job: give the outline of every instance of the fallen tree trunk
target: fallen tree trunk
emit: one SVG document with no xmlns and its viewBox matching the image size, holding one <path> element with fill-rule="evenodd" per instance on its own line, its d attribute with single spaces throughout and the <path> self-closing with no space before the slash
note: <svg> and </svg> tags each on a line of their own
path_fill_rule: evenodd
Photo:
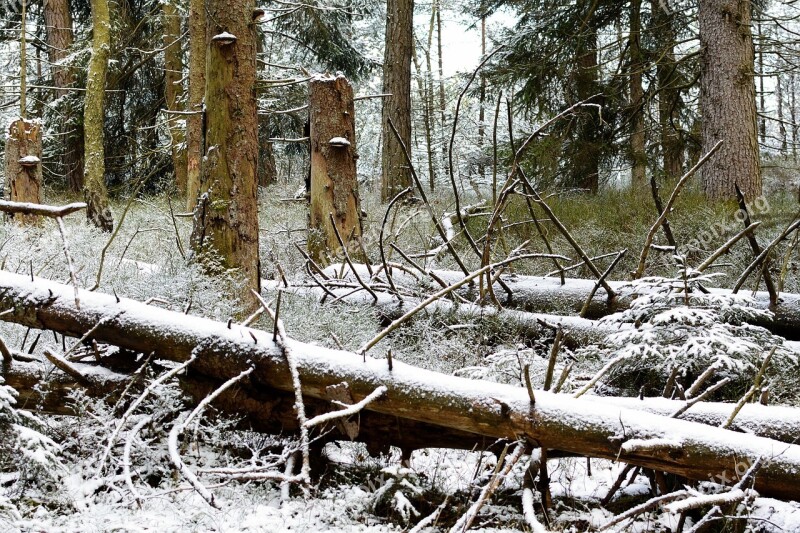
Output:
<svg viewBox="0 0 800 533">
<path fill-rule="evenodd" d="M 288 340 L 286 346 L 292 351 L 305 397 L 328 401 L 330 387 L 346 382 L 353 399 L 358 402 L 383 385 L 388 391 L 365 409 L 369 411 L 489 438 L 526 439 L 549 449 L 622 461 L 699 480 L 735 478 L 742 467 L 763 457 L 767 462 L 754 482 L 760 493 L 790 499 L 800 498 L 800 446 L 757 437 L 668 418 L 539 391 L 534 405 L 524 389 L 448 376 L 395 362 L 391 370 L 386 361 Z M 214 380 L 226 380 L 253 366 L 255 370 L 241 387 L 268 396 L 273 391 L 292 392 L 292 382 L 284 353 L 266 332 L 189 316 L 98 293 L 81 292 L 81 310 L 75 308 L 72 287 L 0 271 L 0 309 L 5 309 L 2 320 L 79 336 L 94 328 L 93 339 L 144 353 L 155 352 L 157 357 L 179 361 L 198 356 L 191 369 Z"/>
<path fill-rule="evenodd" d="M 563 286 L 559 279 L 533 276 L 507 275 L 501 278 L 512 293 L 510 297 L 499 284 L 494 284 L 494 291 L 504 306 L 535 313 L 578 314 L 597 283 L 593 280 L 571 278 Z M 769 294 L 761 290 L 753 296 L 755 308 L 773 312 L 772 318 L 755 317 L 746 319 L 749 323 L 763 327 L 790 340 L 800 340 L 800 294 L 782 293 L 776 306 L 771 305 Z M 610 300 L 602 288 L 595 293 L 584 318 L 595 319 L 627 309 L 635 296 L 627 282 L 608 282 L 617 295 Z M 392 275 L 395 282 L 406 286 L 418 286 L 418 279 L 405 272 L 394 269 Z M 432 272 L 446 283 L 453 284 L 464 278 L 461 272 L 436 270 Z M 477 285 L 471 284 L 457 291 L 464 297 L 475 300 L 479 297 Z M 332 265 L 324 271 L 334 277 L 343 272 L 347 275 L 350 268 L 346 265 Z M 712 294 L 730 295 L 731 291 L 726 289 L 708 288 Z M 356 265 L 359 274 L 369 279 L 367 268 L 363 265 Z M 751 292 L 741 292 L 749 296 Z"/>
<path fill-rule="evenodd" d="M 434 302 L 426 308 L 428 313 L 434 313 L 444 317 L 452 316 L 454 321 L 491 320 L 505 328 L 516 329 L 526 338 L 535 339 L 554 334 L 551 326 L 562 326 L 567 334 L 562 344 L 567 347 L 573 349 L 602 341 L 607 335 L 621 331 L 619 327 L 601 324 L 591 320 L 570 316 L 528 312 L 511 309 L 498 310 L 494 307 L 480 306 L 473 304 L 456 303 L 443 299 Z M 390 321 L 397 319 L 420 303 L 418 298 L 405 297 L 401 300 L 386 292 L 374 291 L 375 298 L 364 290 L 330 288 L 329 292 L 341 301 L 354 305 L 373 307 L 383 320 Z M 319 300 L 323 303 L 334 299 L 319 287 L 293 285 L 281 290 L 303 297 Z M 262 280 L 262 290 L 274 291 L 281 287 L 279 282 Z"/>
</svg>

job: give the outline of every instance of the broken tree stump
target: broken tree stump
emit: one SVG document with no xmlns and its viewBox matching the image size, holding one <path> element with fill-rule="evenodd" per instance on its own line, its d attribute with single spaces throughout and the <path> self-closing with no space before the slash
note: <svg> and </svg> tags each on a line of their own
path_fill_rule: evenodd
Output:
<svg viewBox="0 0 800 533">
<path fill-rule="evenodd" d="M 10 124 L 6 142 L 6 179 L 5 190 L 7 198 L 12 201 L 36 204 L 41 203 L 42 167 L 41 163 L 42 141 L 42 135 L 41 124 L 37 121 L 18 119 Z M 10 218 L 17 222 L 30 225 L 39 223 L 38 217 L 26 214 L 9 214 Z"/>
<path fill-rule="evenodd" d="M 343 253 L 339 238 L 344 242 L 345 250 L 351 257 L 362 257 L 360 241 L 362 231 L 360 202 L 356 170 L 357 153 L 355 142 L 355 131 L 353 90 L 346 77 L 339 75 L 334 77 L 317 76 L 309 82 L 309 104 L 311 163 L 310 208 L 308 250 L 312 258 L 320 264 L 328 265 L 334 257 L 343 257 Z"/>
</svg>

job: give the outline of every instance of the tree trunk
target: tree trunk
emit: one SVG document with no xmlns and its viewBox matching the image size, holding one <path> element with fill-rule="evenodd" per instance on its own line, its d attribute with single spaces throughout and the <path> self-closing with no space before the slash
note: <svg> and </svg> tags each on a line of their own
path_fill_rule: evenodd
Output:
<svg viewBox="0 0 800 533">
<path fill-rule="evenodd" d="M 571 174 L 567 179 L 566 185 L 585 189 L 593 193 L 597 193 L 599 185 L 599 162 L 601 147 L 600 131 L 602 124 L 597 109 L 590 109 L 582 112 L 577 125 L 578 130 L 571 168 Z M 579 52 L 577 70 L 573 79 L 576 95 L 575 103 L 588 99 L 597 94 L 598 60 L 597 39 L 596 35 L 587 35 L 583 38 L 583 46 Z"/>
<path fill-rule="evenodd" d="M 88 70 L 84 107 L 85 163 L 85 172 L 84 195 L 86 200 L 88 220 L 103 231 L 110 232 L 113 228 L 113 218 L 109 208 L 105 178 L 104 121 L 106 76 L 110 49 L 110 14 L 107 0 L 91 0 L 93 29 L 92 52 Z"/>
<path fill-rule="evenodd" d="M 327 349 L 286 339 L 305 397 L 330 402 L 330 387 L 346 382 L 351 396 L 356 402 L 384 386 L 387 392 L 365 407 L 364 414 L 373 412 L 395 418 L 395 427 L 402 426 L 404 420 L 440 427 L 446 432 L 456 432 L 515 440 L 525 438 L 549 449 L 621 461 L 698 480 L 708 480 L 709 476 L 735 476 L 742 463 L 768 457 L 755 479 L 755 487 L 762 495 L 793 499 L 800 497 L 800 446 L 750 435 L 744 440 L 740 433 L 626 409 L 536 390 L 534 403 L 524 388 L 453 377 L 395 362 L 390 370 L 384 357 L 376 359 L 359 354 Z M 285 352 L 275 342 L 271 333 L 194 317 L 95 292 L 81 291 L 81 310 L 76 309 L 72 287 L 40 279 L 32 282 L 25 276 L 0 271 L 0 307 L 11 310 L 2 316 L 2 320 L 80 337 L 93 328 L 93 339 L 177 362 L 198 356 L 189 369 L 220 383 L 253 366 L 253 375 L 240 385 L 246 396 L 274 397 L 271 391 L 290 392 L 294 390 Z M 369 424 L 367 416 L 361 416 L 361 428 Z M 420 441 L 418 447 L 430 446 Z"/>
<path fill-rule="evenodd" d="M 173 0 L 161 3 L 164 32 L 165 100 L 167 111 L 183 111 L 183 66 L 181 16 Z M 187 165 L 186 134 L 182 123 L 184 116 L 168 115 L 172 157 L 177 190 L 182 194 L 187 190 Z"/>
<path fill-rule="evenodd" d="M 418 54 L 417 46 L 412 43 L 413 61 L 416 73 L 417 87 L 420 101 L 422 105 L 423 120 L 427 154 L 429 185 L 432 192 L 435 188 L 434 152 L 432 144 L 431 117 L 431 110 L 428 97 L 429 88 L 428 81 L 430 75 L 429 71 L 423 74 Z M 428 67 L 430 67 L 430 51 L 426 50 Z"/>
<path fill-rule="evenodd" d="M 187 211 L 193 211 L 197 205 L 200 186 L 204 149 L 203 132 L 203 101 L 205 94 L 205 86 L 206 52 L 207 46 L 205 0 L 190 0 L 189 27 L 189 83 L 188 110 L 191 114 L 187 116 L 186 125 L 187 160 Z"/>
<path fill-rule="evenodd" d="M 319 263 L 328 265 L 333 257 L 342 256 L 341 249 L 333 224 L 344 242 L 349 256 L 362 257 L 360 242 L 362 232 L 361 221 L 361 211 L 356 170 L 357 152 L 355 144 L 355 117 L 352 87 L 345 77 L 340 75 L 336 77 L 315 77 L 309 84 L 309 108 L 311 163 L 310 206 L 310 223 L 308 241 L 309 254 Z"/>
<path fill-rule="evenodd" d="M 202 196 L 195 213 L 192 237 L 192 249 L 207 265 L 218 264 L 227 269 L 238 269 L 247 284 L 241 296 L 245 309 L 250 309 L 256 303 L 249 289 L 259 290 L 260 284 L 257 184 L 258 137 L 255 90 L 256 68 L 256 46 L 255 31 L 251 21 L 255 5 L 253 0 L 216 0 L 207 3 L 208 27 L 208 43 L 206 73 L 206 117 L 205 128 L 206 152 L 200 192 Z"/>
<path fill-rule="evenodd" d="M 629 46 L 630 60 L 630 85 L 629 104 L 631 112 L 631 123 L 630 146 L 632 163 L 631 180 L 631 187 L 637 190 L 644 190 L 647 186 L 646 179 L 647 157 L 645 149 L 645 118 L 644 91 L 642 86 L 644 66 L 644 60 L 641 45 L 641 0 L 632 0 L 631 5 Z"/>
<path fill-rule="evenodd" d="M 676 179 L 681 176 L 684 162 L 683 147 L 680 131 L 680 113 L 683 106 L 680 90 L 681 81 L 675 57 L 676 36 L 675 19 L 673 12 L 664 10 L 662 6 L 662 0 L 651 0 L 651 10 L 654 14 L 653 23 L 658 32 L 656 37 L 658 44 L 656 51 L 660 59 L 657 64 L 656 69 L 658 92 L 658 104 L 660 131 L 660 140 L 663 163 L 663 175 L 669 179 Z"/>
<path fill-rule="evenodd" d="M 434 4 L 436 20 L 437 46 L 438 74 L 438 91 L 440 122 L 440 136 L 442 163 L 441 167 L 446 176 L 449 172 L 449 159 L 447 151 L 448 147 L 446 140 L 446 103 L 445 86 L 443 68 L 443 46 L 442 31 L 441 12 L 442 8 L 441 4 L 441 0 L 434 0 Z"/>
<path fill-rule="evenodd" d="M 19 119 L 11 123 L 6 140 L 5 159 L 6 196 L 9 200 L 17 202 L 25 202 L 37 204 L 41 203 L 42 167 L 41 163 L 42 145 L 42 132 L 41 125 L 37 122 Z M 38 224 L 40 220 L 37 216 L 17 214 L 10 215 L 14 220 L 24 224 Z"/>
<path fill-rule="evenodd" d="M 71 15 L 68 0 L 45 0 L 43 10 L 46 32 L 48 57 L 51 67 L 53 82 L 56 88 L 56 96 L 61 97 L 68 94 L 67 88 L 71 86 L 75 80 L 74 74 L 69 65 L 62 64 L 64 60 L 69 56 L 74 40 Z"/>
<path fill-rule="evenodd" d="M 698 12 L 701 46 L 701 78 L 702 150 L 705 154 L 721 139 L 725 143 L 702 169 L 704 192 L 712 200 L 731 199 L 735 197 L 735 185 L 739 186 L 748 202 L 763 194 L 757 131 L 754 73 L 754 53 L 751 27 L 751 2 L 747 0 L 700 0 Z"/>
<path fill-rule="evenodd" d="M 391 119 L 407 149 L 411 151 L 411 70 L 413 27 L 413 0 L 388 0 L 383 69 L 384 84 L 382 92 L 393 95 L 383 98 L 382 109 L 383 137 L 381 199 L 386 202 L 411 184 L 410 172 L 400 144 L 387 123 Z"/>
<path fill-rule="evenodd" d="M 500 301 L 506 307 L 537 313 L 547 313 L 580 312 L 589 295 L 595 287 L 597 281 L 585 279 L 567 279 L 563 286 L 559 278 L 519 275 L 503 277 L 505 286 L 495 284 L 494 290 L 497 295 L 505 294 L 506 286 L 513 293 L 512 297 Z M 773 317 L 752 317 L 745 319 L 748 323 L 763 327 L 790 340 L 800 340 L 800 294 L 781 293 L 778 305 L 771 305 L 769 294 L 760 290 L 753 297 L 755 308 L 772 311 Z M 586 318 L 595 319 L 629 308 L 633 295 L 629 282 L 608 281 L 609 286 L 618 294 L 609 302 L 604 289 L 596 291 L 586 314 Z M 393 276 L 394 283 L 415 288 L 419 281 L 413 276 L 395 269 Z M 455 271 L 433 270 L 434 274 L 449 285 L 464 279 L 463 273 Z M 341 271 L 350 276 L 348 265 L 330 265 L 326 271 L 331 277 L 337 278 Z M 467 285 L 457 292 L 471 301 L 477 299 L 477 286 Z M 726 289 L 708 288 L 712 294 L 730 295 L 731 291 Z M 365 266 L 355 265 L 362 277 L 370 276 Z"/>
</svg>

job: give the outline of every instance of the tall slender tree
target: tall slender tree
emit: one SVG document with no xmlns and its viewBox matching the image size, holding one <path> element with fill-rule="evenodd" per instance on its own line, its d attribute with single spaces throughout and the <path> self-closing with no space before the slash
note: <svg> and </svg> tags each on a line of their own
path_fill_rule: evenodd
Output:
<svg viewBox="0 0 800 533">
<path fill-rule="evenodd" d="M 189 23 L 189 40 L 190 44 L 189 65 L 189 75 L 188 114 L 186 124 L 187 162 L 187 210 L 191 211 L 196 207 L 201 178 L 203 147 L 203 102 L 205 91 L 206 49 L 206 13 L 204 0 L 190 0 Z"/>
<path fill-rule="evenodd" d="M 182 20 L 175 0 L 170 0 L 161 3 L 164 32 L 164 40 L 165 98 L 166 108 L 171 111 L 183 111 L 183 61 L 181 32 Z M 176 185 L 179 192 L 184 193 L 187 187 L 187 154 L 185 142 L 185 130 L 179 120 L 179 116 L 170 116 L 169 129 L 171 140 L 171 149 Z"/>
<path fill-rule="evenodd" d="M 88 71 L 84 105 L 85 169 L 84 195 L 88 205 L 87 214 L 88 220 L 104 231 L 111 231 L 113 227 L 113 219 L 109 206 L 105 178 L 104 119 L 106 78 L 111 42 L 111 27 L 108 0 L 91 0 L 93 30 L 92 51 Z"/>
</svg>

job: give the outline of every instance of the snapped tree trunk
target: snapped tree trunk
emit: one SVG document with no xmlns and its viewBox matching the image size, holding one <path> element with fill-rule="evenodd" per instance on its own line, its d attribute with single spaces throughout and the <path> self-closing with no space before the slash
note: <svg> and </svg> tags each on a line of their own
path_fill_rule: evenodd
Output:
<svg viewBox="0 0 800 533">
<path fill-rule="evenodd" d="M 383 69 L 384 84 L 382 92 L 392 95 L 384 98 L 382 103 L 383 139 L 381 193 L 382 201 L 387 201 L 411 184 L 410 171 L 400 144 L 387 123 L 391 119 L 406 147 L 411 151 L 411 70 L 413 27 L 413 0 L 388 0 Z"/>
<path fill-rule="evenodd" d="M 113 219 L 109 206 L 105 178 L 104 119 L 106 75 L 110 50 L 110 14 L 107 0 L 91 0 L 93 29 L 92 53 L 88 69 L 84 108 L 84 125 L 85 173 L 84 194 L 87 205 L 87 216 L 90 222 L 104 231 L 110 232 L 113 228 Z"/>
<path fill-rule="evenodd" d="M 755 479 L 755 488 L 763 495 L 791 499 L 800 497 L 800 446 L 750 435 L 743 439 L 740 433 L 626 409 L 536 390 L 534 403 L 524 388 L 453 377 L 395 362 L 391 368 L 382 356 L 377 359 L 343 351 L 336 351 L 287 339 L 305 399 L 331 401 L 331 388 L 345 386 L 354 401 L 360 401 L 380 387 L 387 387 L 384 395 L 366 406 L 364 413 L 376 413 L 394 418 L 396 428 L 406 420 L 442 428 L 447 434 L 452 431 L 494 438 L 527 439 L 547 449 L 617 460 L 702 481 L 718 475 L 729 479 L 741 474 L 743 461 L 751 464 L 759 458 L 766 460 Z M 93 339 L 169 360 L 185 361 L 193 355 L 198 356 L 189 369 L 220 383 L 253 366 L 252 376 L 240 385 L 247 396 L 271 397 L 271 390 L 289 394 L 295 389 L 284 351 L 274 341 L 271 333 L 184 315 L 101 293 L 81 291 L 81 310 L 76 309 L 72 287 L 40 279 L 31 282 L 29 277 L 0 271 L 0 307 L 8 310 L 1 319 L 40 329 L 48 329 L 79 337 L 93 328 Z M 362 429 L 369 422 L 361 416 Z"/>
<path fill-rule="evenodd" d="M 725 141 L 720 149 L 702 169 L 704 192 L 710 200 L 735 199 L 735 184 L 739 187 L 749 202 L 762 194 L 762 181 L 758 143 L 754 75 L 754 52 L 751 25 L 751 2 L 747 0 L 700 0 L 698 11 L 701 59 L 700 102 L 702 121 L 702 152 L 707 153 L 720 140 Z"/>
<path fill-rule="evenodd" d="M 191 114 L 187 115 L 186 124 L 187 164 L 187 186 L 186 190 L 187 200 L 187 211 L 193 211 L 197 205 L 201 179 L 202 165 L 202 160 L 204 152 L 203 131 L 203 101 L 205 94 L 205 77 L 207 44 L 205 0 L 190 0 L 189 23 L 189 81 L 188 110 Z"/>
<path fill-rule="evenodd" d="M 5 164 L 6 198 L 16 202 L 41 203 L 42 167 L 41 163 L 42 141 L 42 131 L 40 123 L 28 120 L 18 119 L 10 124 L 6 141 Z M 38 224 L 40 218 L 32 215 L 17 214 L 9 216 L 16 221 L 26 224 Z"/>
<path fill-rule="evenodd" d="M 161 3 L 164 32 L 165 101 L 167 110 L 172 111 L 182 111 L 184 94 L 183 87 L 183 67 L 181 17 L 174 0 Z M 187 190 L 187 165 L 186 136 L 183 124 L 183 116 L 173 115 L 168 115 L 172 157 L 177 190 L 182 194 Z"/>
<path fill-rule="evenodd" d="M 196 255 L 208 265 L 220 265 L 227 269 L 238 269 L 247 284 L 241 296 L 246 310 L 256 304 L 250 289 L 258 291 L 260 287 L 257 181 L 258 140 L 255 90 L 256 68 L 256 42 L 252 17 L 255 6 L 253 0 L 215 1 L 207 2 L 208 24 L 206 78 L 206 116 L 205 127 L 206 151 L 200 192 L 202 196 L 195 213 L 192 237 L 192 247 Z"/>
<path fill-rule="evenodd" d="M 317 262 L 328 265 L 332 257 L 343 256 L 338 239 L 342 239 L 349 255 L 360 257 L 361 221 L 361 211 L 356 170 L 357 159 L 353 94 L 353 89 L 345 77 L 340 75 L 335 77 L 316 77 L 309 82 L 309 109 L 311 160 L 310 213 L 308 248 L 310 254 Z"/>
</svg>

